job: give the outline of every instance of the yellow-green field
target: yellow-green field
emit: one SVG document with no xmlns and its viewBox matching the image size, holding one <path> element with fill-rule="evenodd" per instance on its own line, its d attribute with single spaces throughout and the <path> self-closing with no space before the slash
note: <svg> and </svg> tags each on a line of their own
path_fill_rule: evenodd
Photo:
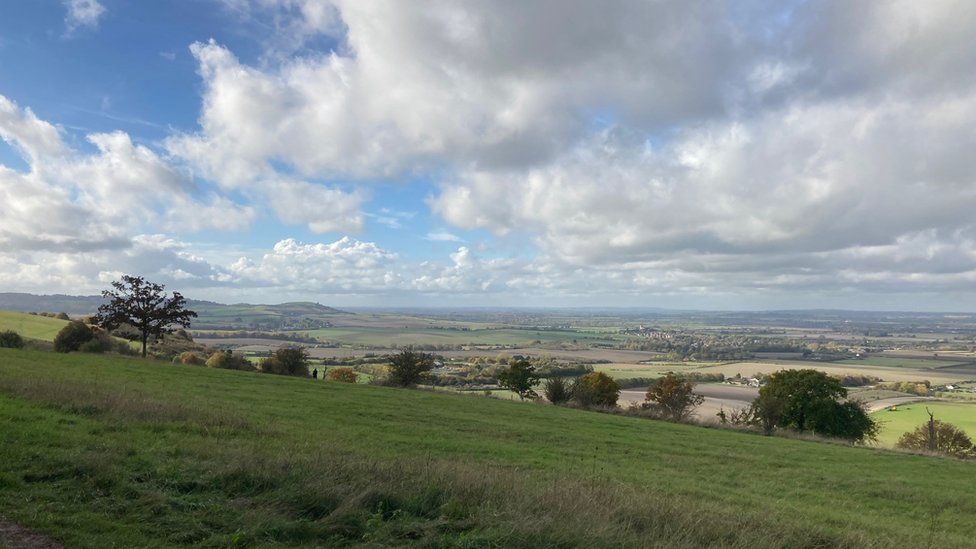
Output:
<svg viewBox="0 0 976 549">
<path fill-rule="evenodd" d="M 68 322 L 64 320 L 18 312 L 0 311 L 0 331 L 13 330 L 25 338 L 47 341 L 52 341 L 57 334 Z"/>
<path fill-rule="evenodd" d="M 976 439 L 976 404 L 949 402 L 920 402 L 906 405 L 898 405 L 895 411 L 885 410 L 873 413 L 873 417 L 882 422 L 882 430 L 879 437 L 879 441 L 882 445 L 893 446 L 903 433 L 913 430 L 930 419 L 925 409 L 930 410 L 938 420 L 953 424 L 962 429 L 972 438 Z"/>
</svg>

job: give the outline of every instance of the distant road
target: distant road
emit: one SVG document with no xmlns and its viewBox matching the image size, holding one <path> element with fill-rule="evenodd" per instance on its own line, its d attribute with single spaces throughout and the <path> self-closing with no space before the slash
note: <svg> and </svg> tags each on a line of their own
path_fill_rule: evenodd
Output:
<svg viewBox="0 0 976 549">
<path fill-rule="evenodd" d="M 758 395 L 758 388 L 736 386 L 720 384 L 700 384 L 695 386 L 695 393 L 700 394 L 706 398 L 703 404 L 696 408 L 695 414 L 701 421 L 717 421 L 717 414 L 721 409 L 727 411 L 748 408 L 751 403 Z M 626 408 L 632 403 L 643 402 L 645 398 L 646 388 L 641 389 L 630 389 L 621 391 L 618 401 L 619 405 Z"/>
</svg>

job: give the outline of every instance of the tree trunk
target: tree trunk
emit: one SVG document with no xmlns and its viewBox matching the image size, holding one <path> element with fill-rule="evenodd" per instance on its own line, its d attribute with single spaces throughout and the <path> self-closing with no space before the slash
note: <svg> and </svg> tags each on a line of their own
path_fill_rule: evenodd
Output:
<svg viewBox="0 0 976 549">
<path fill-rule="evenodd" d="M 934 420 L 934 416 L 928 408 L 925 408 L 930 418 L 928 424 L 928 450 L 934 452 L 935 452 L 937 448 L 936 442 L 936 432 Z"/>
<path fill-rule="evenodd" d="M 147 355 L 147 343 L 148 335 L 145 333 L 143 333 L 141 343 L 142 341 L 142 356 L 144 359 Z"/>
</svg>

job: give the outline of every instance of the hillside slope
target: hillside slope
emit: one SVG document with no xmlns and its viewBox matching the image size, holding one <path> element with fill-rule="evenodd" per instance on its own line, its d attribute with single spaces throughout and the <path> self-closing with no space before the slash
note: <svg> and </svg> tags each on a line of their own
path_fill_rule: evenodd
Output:
<svg viewBox="0 0 976 549">
<path fill-rule="evenodd" d="M 33 315 L 25 313 L 0 310 L 0 331 L 7 330 L 12 330 L 26 338 L 48 341 L 53 341 L 58 332 L 66 325 L 68 321 L 55 318 Z"/>
<path fill-rule="evenodd" d="M 960 547 L 970 545 L 976 471 L 971 463 L 701 428 L 540 405 L 421 391 L 350 385 L 95 356 L 0 350 L 0 513 L 75 546 L 205 544 L 395 544 L 555 546 L 921 546 Z"/>
</svg>

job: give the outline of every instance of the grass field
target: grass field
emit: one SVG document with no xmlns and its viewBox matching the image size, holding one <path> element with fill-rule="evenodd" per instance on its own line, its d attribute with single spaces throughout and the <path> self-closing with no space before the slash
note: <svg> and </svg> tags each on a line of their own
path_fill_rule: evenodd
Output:
<svg viewBox="0 0 976 549">
<path fill-rule="evenodd" d="M 48 534 L 73 547 L 204 545 L 404 545 L 480 547 L 661 546 L 814 547 L 971 546 L 976 477 L 973 463 L 718 430 L 547 406 L 435 392 L 332 383 L 129 359 L 0 349 L 0 514 Z"/>
<path fill-rule="evenodd" d="M 26 338 L 48 341 L 53 341 L 58 332 L 69 322 L 54 318 L 17 312 L 0 311 L 0 331 L 7 330 L 12 330 Z"/>
<path fill-rule="evenodd" d="M 886 410 L 874 413 L 873 417 L 883 422 L 879 439 L 882 444 L 893 446 L 902 434 L 912 430 L 929 420 L 926 407 L 933 413 L 936 419 L 951 423 L 964 430 L 971 438 L 976 439 L 976 404 L 968 403 L 938 402 L 924 402 L 913 404 L 897 406 L 897 411 Z"/>
</svg>

